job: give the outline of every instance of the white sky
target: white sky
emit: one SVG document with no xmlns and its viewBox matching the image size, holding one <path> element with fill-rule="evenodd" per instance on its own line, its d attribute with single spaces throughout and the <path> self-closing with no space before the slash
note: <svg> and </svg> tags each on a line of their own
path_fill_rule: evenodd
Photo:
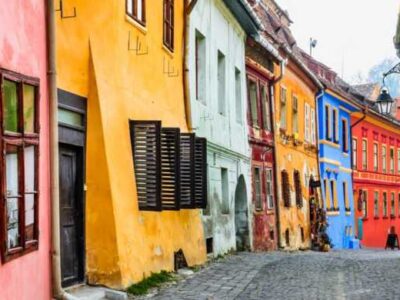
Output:
<svg viewBox="0 0 400 300">
<path fill-rule="evenodd" d="M 318 45 L 313 50 L 313 56 L 333 69 L 346 80 L 350 81 L 359 73 L 366 75 L 369 69 L 387 57 L 395 57 L 395 52 L 393 44 L 393 37 L 396 30 L 397 16 L 400 0 L 275 0 L 282 8 L 288 10 L 290 16 L 294 23 L 291 25 L 291 29 L 300 47 L 309 52 L 309 40 L 311 36 L 318 40 Z"/>
</svg>

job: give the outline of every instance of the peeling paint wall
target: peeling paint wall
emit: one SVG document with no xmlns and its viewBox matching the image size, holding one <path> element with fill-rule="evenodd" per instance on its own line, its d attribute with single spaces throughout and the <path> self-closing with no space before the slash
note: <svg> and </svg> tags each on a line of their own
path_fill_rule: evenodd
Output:
<svg viewBox="0 0 400 300">
<path fill-rule="evenodd" d="M 152 212 L 139 211 L 137 199 L 128 120 L 161 120 L 164 127 L 180 127 L 182 132 L 187 132 L 184 107 L 182 70 L 183 62 L 183 0 L 175 1 L 175 48 L 173 53 L 164 47 L 162 33 L 163 12 L 162 1 L 147 1 L 147 22 L 146 29 L 125 15 L 125 0 L 100 1 L 88 0 L 72 0 L 63 3 L 66 15 L 76 7 L 77 17 L 68 19 L 57 18 L 57 49 L 58 87 L 81 96 L 88 98 L 86 205 L 86 270 L 89 283 L 104 285 L 116 288 L 124 288 L 153 272 L 164 270 L 172 271 L 174 267 L 174 252 L 182 249 L 190 266 L 203 263 L 207 259 L 200 210 L 191 210 Z M 172 78 L 164 73 L 167 64 L 180 74 Z M 142 56 L 133 51 L 140 42 Z M 131 40 L 128 49 L 129 36 Z"/>
<path fill-rule="evenodd" d="M 0 299 L 5 300 L 51 299 L 51 271 L 50 242 L 51 238 L 50 217 L 50 179 L 49 128 L 49 106 L 47 88 L 47 71 L 45 5 L 45 1 L 25 0 L 16 0 L 12 1 L 0 1 L 0 67 L 12 71 L 28 76 L 40 78 L 40 97 L 39 101 L 40 117 L 40 136 L 39 179 L 38 215 L 39 225 L 39 249 L 7 263 L 0 262 Z"/>
<path fill-rule="evenodd" d="M 310 248 L 310 223 L 309 200 L 309 185 L 310 175 L 317 179 L 319 172 L 318 173 L 317 151 L 314 149 L 309 149 L 309 143 L 305 143 L 305 116 L 304 118 L 305 103 L 309 103 L 310 107 L 315 109 L 315 95 L 317 90 L 304 73 L 290 60 L 282 80 L 275 85 L 275 97 L 274 101 L 275 107 L 274 114 L 276 133 L 275 131 L 276 151 L 276 162 L 278 171 L 277 178 L 277 196 L 279 208 L 280 235 L 281 247 L 288 249 Z M 285 207 L 282 197 L 281 175 L 281 170 L 286 170 L 289 175 L 291 202 L 291 207 Z M 299 170 L 301 177 L 303 204 L 302 209 L 296 206 L 294 181 L 293 176 L 295 170 Z M 281 113 L 280 106 L 281 87 L 285 87 L 287 91 L 287 102 L 286 106 L 287 114 L 287 123 L 286 130 L 283 130 L 280 121 L 280 117 Z M 293 141 L 293 126 L 292 95 L 296 95 L 298 100 L 298 146 Z M 286 230 L 289 230 L 289 244 L 286 243 L 285 234 Z M 301 231 L 303 227 L 304 235 L 304 241 L 302 240 Z M 275 74 L 280 74 L 280 70 L 277 66 Z"/>
<path fill-rule="evenodd" d="M 247 139 L 246 117 L 245 52 L 245 33 L 221 0 L 204 0 L 198 2 L 190 16 L 190 52 L 189 56 L 190 92 L 193 126 L 197 135 L 208 138 L 209 206 L 205 211 L 203 215 L 205 238 L 213 238 L 214 255 L 222 254 L 236 248 L 235 207 L 235 191 L 239 181 L 239 177 L 243 175 L 246 186 L 247 199 L 243 199 L 246 203 L 248 217 L 247 224 L 250 229 L 251 219 L 248 213 L 250 209 L 250 154 Z M 224 54 L 226 71 L 226 90 L 225 113 L 220 115 L 218 108 L 218 51 Z M 198 100 L 196 93 L 196 37 L 200 34 L 203 38 L 205 50 L 203 69 L 203 83 L 198 86 L 202 95 Z M 222 172 L 227 172 L 229 184 L 228 196 L 223 198 L 222 183 Z M 236 88 L 236 72 L 240 72 L 240 93 Z M 240 109 L 241 121 L 237 122 L 236 109 Z M 252 244 L 251 235 L 247 234 L 248 244 Z M 236 97 L 239 97 L 240 107 L 236 106 Z M 238 213 L 239 219 L 244 214 Z"/>
</svg>

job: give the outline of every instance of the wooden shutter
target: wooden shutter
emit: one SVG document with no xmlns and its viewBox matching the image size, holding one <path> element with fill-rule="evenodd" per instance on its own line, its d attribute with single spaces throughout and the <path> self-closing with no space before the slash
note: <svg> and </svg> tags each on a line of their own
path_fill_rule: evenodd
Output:
<svg viewBox="0 0 400 300">
<path fill-rule="evenodd" d="M 303 207 L 303 202 L 302 191 L 300 174 L 298 170 L 295 170 L 294 173 L 295 195 L 296 193 L 296 205 L 299 207 Z"/>
<path fill-rule="evenodd" d="M 137 190 L 139 210 L 161 211 L 162 208 L 161 203 L 161 155 L 160 151 L 161 137 L 161 121 L 130 121 L 130 129 L 134 166 Z"/>
<path fill-rule="evenodd" d="M 316 143 L 316 128 L 315 117 L 316 119 L 315 113 L 315 109 L 313 108 L 311 108 L 311 142 L 314 146 Z"/>
<path fill-rule="evenodd" d="M 207 194 L 208 196 L 207 189 L 207 140 L 204 138 L 195 138 L 195 167 L 194 171 L 195 175 L 194 195 L 195 207 L 205 209 L 207 206 Z"/>
<path fill-rule="evenodd" d="M 304 138 L 306 142 L 310 142 L 310 105 L 307 103 L 305 103 L 305 120 L 304 127 L 305 133 Z"/>
<path fill-rule="evenodd" d="M 180 206 L 180 128 L 162 128 L 161 131 L 161 197 L 162 209 L 167 210 L 179 210 Z"/>
<path fill-rule="evenodd" d="M 195 208 L 194 185 L 194 161 L 195 153 L 194 149 L 195 143 L 195 134 L 183 133 L 185 134 L 181 134 L 180 143 L 181 148 L 180 159 L 180 167 L 181 189 L 181 195 L 180 199 L 181 203 L 180 208 Z"/>
<path fill-rule="evenodd" d="M 284 169 L 281 173 L 281 179 L 282 197 L 284 202 L 284 206 L 286 207 L 290 207 L 291 206 L 290 195 L 289 176 L 287 171 L 285 170 Z"/>
</svg>

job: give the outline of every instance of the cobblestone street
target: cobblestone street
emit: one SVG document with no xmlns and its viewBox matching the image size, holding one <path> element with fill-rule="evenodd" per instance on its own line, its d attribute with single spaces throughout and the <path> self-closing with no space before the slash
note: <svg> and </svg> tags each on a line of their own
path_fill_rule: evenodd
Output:
<svg viewBox="0 0 400 300">
<path fill-rule="evenodd" d="M 335 251 L 328 253 L 305 252 L 287 253 L 278 252 L 274 253 L 243 253 L 231 256 L 214 263 L 174 286 L 164 289 L 152 299 L 252 299 L 400 299 L 399 281 L 400 277 L 400 251 L 388 251 L 362 250 L 360 251 Z"/>
</svg>

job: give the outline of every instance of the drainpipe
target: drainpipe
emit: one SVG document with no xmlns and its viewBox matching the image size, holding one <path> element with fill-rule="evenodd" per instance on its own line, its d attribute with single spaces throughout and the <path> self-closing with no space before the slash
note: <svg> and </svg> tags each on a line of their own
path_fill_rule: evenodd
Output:
<svg viewBox="0 0 400 300">
<path fill-rule="evenodd" d="M 272 119 L 275 120 L 275 95 L 274 91 L 275 85 L 279 83 L 282 79 L 285 72 L 285 68 L 287 61 L 283 59 L 280 63 L 280 75 L 273 82 L 271 88 L 271 93 L 272 99 L 271 103 L 273 115 Z M 275 206 L 276 224 L 278 235 L 277 233 L 278 243 L 278 248 L 282 248 L 281 232 L 280 213 L 280 208 L 279 197 L 275 197 Z M 277 147 L 274 147 L 273 152 L 274 166 L 273 171 L 274 169 L 274 179 L 275 195 L 277 195 L 279 190 L 278 182 L 277 178 L 279 173 L 277 161 Z M 276 122 L 274 120 L 272 129 L 272 133 L 274 137 L 274 142 L 276 138 L 275 131 L 276 133 Z"/>
<path fill-rule="evenodd" d="M 321 89 L 320 93 L 316 95 L 316 106 L 315 121 L 314 121 L 316 125 L 315 127 L 316 133 L 316 141 L 317 153 L 318 175 L 321 185 L 321 192 L 322 190 L 322 183 L 320 158 L 319 135 L 319 128 L 318 124 L 319 124 L 318 120 L 319 114 L 319 98 L 321 98 L 322 97 L 324 93 L 324 89 Z M 322 207 L 324 207 L 324 202 L 322 202 Z M 321 197 L 323 201 L 323 197 L 321 193 Z"/>
<path fill-rule="evenodd" d="M 59 188 L 58 133 L 58 101 L 57 94 L 56 71 L 56 51 L 55 14 L 54 0 L 45 0 L 47 28 L 47 52 L 48 68 L 47 72 L 49 108 L 50 134 L 50 167 L 51 189 L 51 212 L 52 236 L 51 240 L 52 244 L 52 248 L 51 252 L 52 258 L 52 276 L 53 296 L 58 299 L 63 298 L 64 293 L 62 289 L 61 282 L 60 255 L 59 199 Z"/>
<path fill-rule="evenodd" d="M 353 124 L 350 127 L 350 136 L 353 136 L 353 128 L 363 121 L 366 118 L 368 110 L 368 106 L 367 105 L 363 108 L 362 113 L 363 111 L 363 116 Z M 353 144 L 352 140 L 350 144 L 351 162 L 351 168 L 353 168 Z M 354 174 L 352 171 L 352 180 L 354 183 Z M 350 115 L 351 117 L 351 114 Z"/>
<path fill-rule="evenodd" d="M 184 98 L 185 114 L 188 131 L 191 132 L 193 131 L 192 122 L 191 112 L 190 93 L 189 70 L 189 52 L 190 30 L 190 23 L 189 21 L 190 17 L 190 13 L 194 7 L 197 1 L 193 1 L 189 4 L 189 0 L 184 0 L 184 13 L 183 17 L 184 21 L 183 36 L 184 45 L 183 62 L 183 69 L 184 71 L 182 76 L 184 89 Z"/>
</svg>

